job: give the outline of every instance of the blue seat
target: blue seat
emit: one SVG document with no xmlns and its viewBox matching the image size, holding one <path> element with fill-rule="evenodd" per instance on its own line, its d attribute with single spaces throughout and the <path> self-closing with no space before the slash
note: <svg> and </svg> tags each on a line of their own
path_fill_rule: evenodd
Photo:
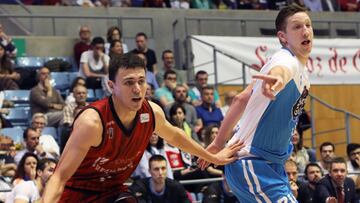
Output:
<svg viewBox="0 0 360 203">
<path fill-rule="evenodd" d="M 94 92 L 95 90 L 95 95 L 98 100 L 103 99 L 105 97 L 105 93 L 103 89 L 95 89 Z"/>
<path fill-rule="evenodd" d="M 78 72 L 69 72 L 69 77 L 70 85 L 71 85 L 75 78 L 78 77 Z"/>
<path fill-rule="evenodd" d="M 57 89 L 61 91 L 65 91 L 65 90 L 70 88 L 70 84 L 69 73 L 67 72 L 51 72 L 51 77 L 54 81 L 54 87 Z"/>
<path fill-rule="evenodd" d="M 17 57 L 16 60 L 16 66 L 20 68 L 38 68 L 42 67 L 44 63 L 44 59 L 41 57 Z"/>
<path fill-rule="evenodd" d="M 41 134 L 44 135 L 51 135 L 56 141 L 58 138 L 57 132 L 56 128 L 52 127 L 46 127 L 43 129 Z"/>
<path fill-rule="evenodd" d="M 96 95 L 95 97 L 95 93 L 93 89 L 88 89 L 87 94 L 87 101 L 89 102 L 93 102 L 97 100 Z"/>
<path fill-rule="evenodd" d="M 13 102 L 14 102 L 15 107 L 20 107 L 29 106 L 29 100 L 30 90 L 5 90 L 4 93 L 4 99 L 9 100 Z"/>
<path fill-rule="evenodd" d="M 9 114 L 8 114 L 4 116 L 6 119 L 10 121 L 13 126 L 28 126 L 29 122 L 28 122 L 30 117 L 30 113 L 29 109 L 23 108 L 10 108 L 9 110 Z"/>
<path fill-rule="evenodd" d="M 5 128 L 1 129 L 0 134 L 10 137 L 14 142 L 15 143 L 21 143 L 23 140 L 23 134 L 24 130 L 20 127 L 14 127 L 10 128 Z"/>
</svg>

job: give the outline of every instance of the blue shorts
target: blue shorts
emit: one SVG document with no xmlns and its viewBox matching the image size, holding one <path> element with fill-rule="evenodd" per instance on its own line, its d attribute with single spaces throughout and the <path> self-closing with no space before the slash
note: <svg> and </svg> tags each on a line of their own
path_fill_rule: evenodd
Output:
<svg viewBox="0 0 360 203">
<path fill-rule="evenodd" d="M 283 165 L 274 163 L 269 163 L 268 161 L 258 158 L 248 158 L 240 159 L 232 163 L 225 166 L 225 176 L 228 184 L 237 198 L 242 202 L 250 203 L 263 202 L 269 203 L 276 202 L 280 203 L 297 202 L 295 197 L 294 197 L 290 188 L 288 179 Z"/>
</svg>

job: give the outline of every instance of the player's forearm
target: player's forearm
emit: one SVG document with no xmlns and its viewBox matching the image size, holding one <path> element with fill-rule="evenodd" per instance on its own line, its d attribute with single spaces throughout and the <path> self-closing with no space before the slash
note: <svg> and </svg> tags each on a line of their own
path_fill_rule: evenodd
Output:
<svg viewBox="0 0 360 203">
<path fill-rule="evenodd" d="M 59 176 L 56 175 L 58 174 L 54 174 L 49 180 L 46 184 L 47 186 L 45 189 L 45 190 L 42 197 L 42 203 L 51 203 L 58 202 L 64 189 L 65 183 L 64 181 L 61 181 Z"/>
</svg>

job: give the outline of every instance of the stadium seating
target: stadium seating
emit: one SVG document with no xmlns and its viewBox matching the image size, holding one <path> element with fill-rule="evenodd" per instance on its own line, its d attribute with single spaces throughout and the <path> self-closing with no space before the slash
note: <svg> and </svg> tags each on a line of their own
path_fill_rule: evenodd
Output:
<svg viewBox="0 0 360 203">
<path fill-rule="evenodd" d="M 56 140 L 58 140 L 58 137 L 56 128 L 52 127 L 45 127 L 42 131 L 42 135 L 50 135 Z"/>
<path fill-rule="evenodd" d="M 13 126 L 21 126 L 25 127 L 28 126 L 29 122 L 28 123 L 30 116 L 30 110 L 25 108 L 10 108 L 9 110 L 9 114 L 8 114 L 3 117 L 9 121 L 10 121 Z"/>
<path fill-rule="evenodd" d="M 53 85 L 54 87 L 62 92 L 70 88 L 70 83 L 71 85 L 70 79 L 69 72 L 51 72 L 51 78 L 53 79 L 54 83 Z"/>
<path fill-rule="evenodd" d="M 15 107 L 24 107 L 29 106 L 29 100 L 30 90 L 5 90 L 4 93 L 4 98 L 5 100 L 9 100 L 13 102 L 14 102 Z"/>
<path fill-rule="evenodd" d="M 16 60 L 16 66 L 19 68 L 34 68 L 36 69 L 42 67 L 44 63 L 44 58 L 40 57 L 17 57 Z"/>
<path fill-rule="evenodd" d="M 23 132 L 24 130 L 20 127 L 14 127 L 10 128 L 5 128 L 1 129 L 0 134 L 10 137 L 14 142 L 15 143 L 21 143 L 23 140 Z"/>
</svg>

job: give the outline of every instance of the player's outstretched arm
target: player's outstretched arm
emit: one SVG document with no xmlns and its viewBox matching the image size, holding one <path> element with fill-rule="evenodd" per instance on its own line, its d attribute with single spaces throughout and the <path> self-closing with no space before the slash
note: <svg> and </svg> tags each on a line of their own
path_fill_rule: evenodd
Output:
<svg viewBox="0 0 360 203">
<path fill-rule="evenodd" d="M 233 145 L 229 146 L 225 148 L 217 154 L 212 154 L 204 149 L 196 142 L 186 135 L 184 131 L 178 128 L 171 125 L 166 119 L 163 111 L 156 103 L 150 102 L 152 108 L 154 112 L 156 121 L 155 133 L 156 133 L 164 139 L 170 144 L 179 148 L 182 150 L 187 152 L 212 163 L 219 165 L 223 165 L 231 162 L 237 159 L 233 155 L 239 150 L 243 147 L 243 143 L 237 142 Z"/>
<path fill-rule="evenodd" d="M 291 72 L 287 67 L 281 66 L 276 66 L 271 69 L 267 75 L 260 74 L 256 75 L 253 76 L 254 79 L 258 79 L 263 80 L 262 87 L 262 93 L 267 97 L 273 100 L 275 99 L 275 94 L 283 89 L 286 85 L 292 78 L 292 76 Z"/>
<path fill-rule="evenodd" d="M 48 182 L 42 197 L 42 202 L 47 203 L 53 203 L 58 202 L 64 189 L 65 184 L 75 172 L 85 157 L 89 149 L 93 146 L 97 146 L 101 144 L 102 138 L 102 132 L 103 128 L 100 117 L 96 111 L 92 109 L 87 109 L 81 114 L 74 124 L 74 128 L 68 141 L 54 173 Z"/>
</svg>

